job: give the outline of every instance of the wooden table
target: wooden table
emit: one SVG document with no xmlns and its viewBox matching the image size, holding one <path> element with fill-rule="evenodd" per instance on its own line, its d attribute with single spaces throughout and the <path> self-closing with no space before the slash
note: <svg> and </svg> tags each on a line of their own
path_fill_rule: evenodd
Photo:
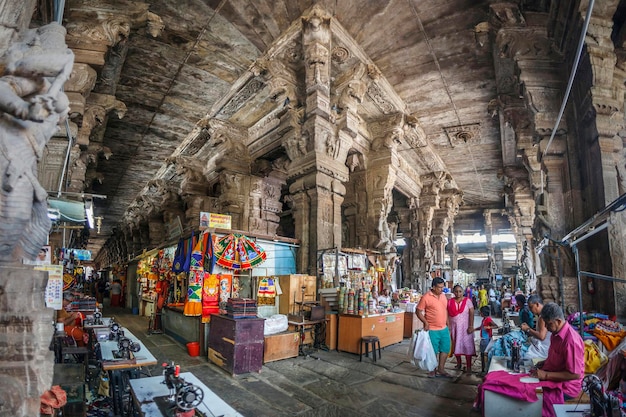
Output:
<svg viewBox="0 0 626 417">
<path fill-rule="evenodd" d="M 163 375 L 154 377 L 135 379 L 130 381 L 131 391 L 140 416 L 145 417 L 164 417 L 154 399 L 156 397 L 166 396 L 170 394 L 169 390 L 165 384 Z M 179 375 L 186 381 L 203 389 L 204 395 L 203 401 L 197 409 L 202 412 L 207 416 L 243 417 L 207 387 L 194 375 L 190 372 L 184 372 Z"/>
<path fill-rule="evenodd" d="M 304 351 L 305 341 L 305 333 L 308 331 L 313 332 L 313 336 L 310 338 L 313 342 L 313 347 L 316 348 L 325 347 L 325 340 L 321 340 L 321 335 L 325 339 L 325 327 L 326 319 L 316 320 L 309 320 L 304 319 L 300 320 L 289 320 L 287 325 L 293 326 L 300 336 L 300 340 L 298 352 L 299 355 L 306 356 Z"/>
<path fill-rule="evenodd" d="M 110 340 L 100 342 L 100 346 L 102 358 L 101 365 L 103 370 L 109 372 L 110 384 L 110 389 L 114 407 L 114 411 L 116 415 L 120 415 L 123 409 L 122 398 L 129 380 L 139 378 L 139 368 L 157 364 L 157 360 L 141 341 L 137 338 L 127 328 L 122 328 L 125 337 L 140 345 L 140 350 L 134 354 L 134 361 L 115 359 L 113 352 L 118 350 L 118 341 Z"/>
<path fill-rule="evenodd" d="M 341 314 L 339 317 L 339 323 L 338 350 L 358 354 L 361 342 L 362 336 L 378 336 L 381 348 L 393 344 L 402 342 L 403 338 L 405 312 L 399 312 L 397 313 L 389 313 L 364 316 Z"/>
</svg>

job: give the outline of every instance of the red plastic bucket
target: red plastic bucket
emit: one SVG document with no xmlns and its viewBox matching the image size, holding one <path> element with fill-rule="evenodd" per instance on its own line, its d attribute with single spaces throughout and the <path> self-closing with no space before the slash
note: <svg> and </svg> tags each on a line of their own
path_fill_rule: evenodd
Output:
<svg viewBox="0 0 626 417">
<path fill-rule="evenodd" d="M 199 342 L 190 342 L 186 344 L 188 352 L 190 356 L 195 357 L 199 356 L 200 349 Z"/>
</svg>

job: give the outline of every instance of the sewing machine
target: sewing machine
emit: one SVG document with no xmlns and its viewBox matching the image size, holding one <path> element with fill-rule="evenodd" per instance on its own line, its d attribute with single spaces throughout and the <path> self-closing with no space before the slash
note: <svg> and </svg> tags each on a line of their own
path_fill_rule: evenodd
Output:
<svg viewBox="0 0 626 417">
<path fill-rule="evenodd" d="M 185 381 L 180 375 L 180 365 L 172 365 L 163 364 L 164 369 L 163 373 L 164 377 L 162 384 L 166 385 L 169 391 L 168 396 L 155 397 L 154 400 L 158 406 L 163 416 L 170 417 L 184 417 L 205 416 L 197 410 L 196 410 L 203 400 L 204 396 L 204 391 L 198 386 Z"/>
</svg>

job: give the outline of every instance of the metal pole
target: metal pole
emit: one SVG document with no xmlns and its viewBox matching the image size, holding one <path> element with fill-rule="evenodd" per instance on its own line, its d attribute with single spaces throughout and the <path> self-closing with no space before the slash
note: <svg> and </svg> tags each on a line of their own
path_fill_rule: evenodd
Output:
<svg viewBox="0 0 626 417">
<path fill-rule="evenodd" d="M 575 257 L 575 261 L 577 277 L 578 292 L 579 310 L 579 331 L 582 338 L 584 332 L 583 319 L 582 315 L 583 315 L 582 287 L 581 283 L 580 264 L 579 252 L 577 246 L 573 244 L 572 249 Z"/>
</svg>

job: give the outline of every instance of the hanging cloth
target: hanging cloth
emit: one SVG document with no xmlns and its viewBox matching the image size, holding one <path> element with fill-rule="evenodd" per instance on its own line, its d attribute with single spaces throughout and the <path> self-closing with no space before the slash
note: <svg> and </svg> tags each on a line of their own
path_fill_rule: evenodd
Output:
<svg viewBox="0 0 626 417">
<path fill-rule="evenodd" d="M 205 323 L 209 322 L 211 314 L 219 314 L 219 300 L 220 280 L 217 274 L 210 274 L 206 273 L 203 285 L 202 300 L 202 322 Z"/>
<path fill-rule="evenodd" d="M 226 311 L 226 307 L 228 299 L 231 298 L 232 292 L 231 293 L 232 288 L 233 276 L 229 274 L 218 274 L 219 282 L 219 294 L 220 298 L 219 303 L 220 312 L 225 315 Z"/>
<path fill-rule="evenodd" d="M 228 269 L 237 270 L 245 270 L 253 268 L 263 262 L 267 256 L 264 250 L 257 244 L 246 236 L 240 234 L 235 233 L 224 236 L 215 243 L 215 256 L 217 265 L 223 266 Z"/>
<path fill-rule="evenodd" d="M 185 241 L 181 238 L 178 242 L 173 261 L 172 266 L 172 272 L 177 273 L 183 272 L 183 268 L 185 261 Z"/>
<path fill-rule="evenodd" d="M 200 236 L 191 254 L 190 259 L 188 286 L 187 296 L 187 300 L 184 307 L 184 315 L 189 316 L 198 316 L 202 315 L 202 291 L 205 272 L 203 268 L 204 249 L 203 245 L 204 241 L 203 236 Z"/>
<path fill-rule="evenodd" d="M 185 256 L 185 260 L 183 266 L 183 272 L 188 272 L 190 271 L 191 259 L 191 255 L 194 247 L 196 243 L 194 236 L 193 229 L 191 232 L 191 236 L 187 242 Z"/>
<path fill-rule="evenodd" d="M 259 282 L 258 286 L 257 297 L 257 301 L 259 305 L 275 305 L 276 290 L 275 281 L 275 277 L 262 277 Z"/>
<path fill-rule="evenodd" d="M 208 273 L 212 274 L 216 263 L 215 250 L 214 243 L 215 237 L 211 233 L 207 233 L 208 238 L 205 247 L 205 252 L 204 263 L 205 269 Z"/>
</svg>

